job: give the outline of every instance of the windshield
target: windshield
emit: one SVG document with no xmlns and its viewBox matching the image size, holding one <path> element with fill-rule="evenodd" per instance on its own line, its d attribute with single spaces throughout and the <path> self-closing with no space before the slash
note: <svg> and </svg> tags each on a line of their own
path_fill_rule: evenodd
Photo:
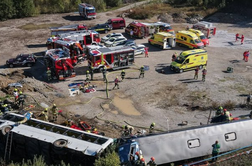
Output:
<svg viewBox="0 0 252 166">
<path fill-rule="evenodd" d="M 112 38 L 108 40 L 111 42 L 115 41 L 115 38 Z"/>
<path fill-rule="evenodd" d="M 203 39 L 208 39 L 204 36 L 206 35 L 201 35 L 200 37 L 201 41 Z"/>
<path fill-rule="evenodd" d="M 95 9 L 87 9 L 87 13 L 95 13 Z"/>
<path fill-rule="evenodd" d="M 194 42 L 197 44 L 202 42 L 198 39 L 195 39 Z"/>
<path fill-rule="evenodd" d="M 184 61 L 184 56 L 181 55 L 177 57 L 175 61 L 176 62 L 182 64 Z"/>
</svg>

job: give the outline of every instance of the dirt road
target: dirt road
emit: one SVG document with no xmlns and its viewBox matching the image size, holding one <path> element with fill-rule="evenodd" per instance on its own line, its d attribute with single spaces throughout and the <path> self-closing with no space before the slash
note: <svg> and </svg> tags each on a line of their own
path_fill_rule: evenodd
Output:
<svg viewBox="0 0 252 166">
<path fill-rule="evenodd" d="M 89 121 L 95 124 L 101 130 L 105 130 L 107 136 L 118 137 L 120 133 L 116 126 L 111 123 L 104 123 L 104 120 L 116 122 L 119 126 L 128 123 L 134 125 L 148 128 L 152 122 L 156 122 L 156 128 L 163 130 L 163 131 L 181 128 L 179 124 L 183 121 L 188 121 L 188 126 L 194 126 L 202 123 L 206 125 L 211 108 L 221 105 L 233 107 L 235 108 L 229 111 L 235 116 L 243 114 L 247 114 L 250 110 L 246 108 L 240 108 L 245 106 L 246 95 L 252 92 L 251 60 L 245 63 L 242 59 L 243 51 L 252 49 L 251 20 L 237 24 L 214 22 L 217 18 L 223 17 L 224 14 L 218 13 L 210 18 L 217 27 L 217 34 L 210 39 L 210 46 L 206 47 L 209 57 L 206 82 L 200 81 L 201 77 L 197 80 L 193 80 L 194 71 L 185 72 L 180 74 L 173 73 L 169 68 L 172 54 L 187 49 L 178 47 L 172 50 L 163 50 L 149 45 L 147 39 L 135 39 L 136 43 L 145 45 L 149 47 L 149 58 L 146 58 L 142 55 L 137 56 L 135 60 L 135 66 L 126 70 L 126 80 L 120 83 L 120 90 L 109 90 L 109 97 L 112 100 L 106 100 L 105 85 L 102 81 L 102 74 L 96 72 L 94 76 L 95 80 L 93 84 L 97 85 L 97 92 L 88 94 L 83 94 L 73 97 L 69 97 L 68 84 L 84 80 L 87 67 L 86 61 L 76 67 L 77 76 L 66 81 L 47 84 L 40 82 L 45 80 L 45 68 L 43 61 L 39 61 L 36 66 L 30 68 L 18 68 L 18 70 L 24 70 L 34 76 L 34 78 L 24 78 L 23 82 L 30 86 L 23 92 L 32 96 L 40 103 L 50 105 L 55 102 L 64 112 L 68 112 L 76 119 L 81 117 L 91 119 L 97 116 L 103 120 Z M 20 27 L 30 25 L 66 25 L 78 23 L 83 23 L 87 25 L 93 25 L 99 23 L 104 23 L 107 19 L 121 14 L 121 10 L 117 10 L 98 14 L 96 20 L 83 21 L 82 18 L 73 13 L 45 15 L 29 18 L 9 20 L 0 23 L 0 28 L 1 36 L 0 40 L 1 50 L 0 72 L 8 72 L 15 69 L 7 69 L 4 65 L 6 60 L 20 53 L 35 53 L 41 57 L 46 49 L 45 43 L 50 34 L 49 28 L 45 28 L 32 30 L 25 30 Z M 1 76 L 1 88 L 4 88 L 8 83 L 23 80 L 19 77 L 7 76 Z M 150 70 L 146 72 L 144 79 L 138 79 L 140 65 L 145 65 L 149 66 Z M 113 88 L 113 81 L 115 77 L 120 75 L 120 72 L 114 72 L 110 71 L 108 76 L 109 82 L 109 89 Z M 245 41 L 243 45 L 234 41 L 236 32 L 245 35 Z M 187 24 L 171 24 L 184 30 Z M 225 73 L 227 67 L 234 67 L 234 73 Z M 122 32 L 125 30 L 114 30 L 111 32 Z M 126 18 L 127 24 L 131 22 L 131 19 Z M 1 98 L 7 94 L 0 92 Z M 159 73 L 163 69 L 165 73 Z M 156 20 L 155 17 L 149 20 Z"/>
</svg>

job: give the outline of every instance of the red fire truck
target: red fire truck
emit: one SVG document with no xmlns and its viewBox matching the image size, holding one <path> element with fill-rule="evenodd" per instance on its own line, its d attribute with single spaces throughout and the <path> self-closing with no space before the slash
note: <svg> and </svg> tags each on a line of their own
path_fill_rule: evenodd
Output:
<svg viewBox="0 0 252 166">
<path fill-rule="evenodd" d="M 59 38 L 65 39 L 66 38 L 74 41 L 78 41 L 82 46 L 91 45 L 100 43 L 101 40 L 98 32 L 89 30 L 85 30 L 81 31 L 75 31 L 67 33 L 66 33 L 59 35 Z"/>
<path fill-rule="evenodd" d="M 72 60 L 72 65 L 75 65 L 85 57 L 84 50 L 80 44 L 79 42 L 74 41 L 67 39 L 62 39 L 64 40 L 59 39 L 57 40 L 52 40 L 52 42 L 48 42 L 47 45 L 47 49 L 51 49 L 60 48 L 64 49 L 67 48 L 66 50 L 68 50 L 71 58 Z"/>
<path fill-rule="evenodd" d="M 72 25 L 68 25 L 60 27 L 54 27 L 50 28 L 51 32 L 51 36 L 55 35 L 53 36 L 55 36 L 59 35 L 63 33 L 67 33 L 73 31 L 87 30 L 87 26 L 86 26 L 83 24 L 76 24 Z"/>
<path fill-rule="evenodd" d="M 89 4 L 85 3 L 82 3 L 78 5 L 79 9 L 79 14 L 85 18 L 86 19 L 94 19 L 96 18 L 96 14 L 95 7 Z"/>
<path fill-rule="evenodd" d="M 195 29 L 199 30 L 204 33 L 204 34 L 208 39 L 211 35 L 215 35 L 216 33 L 216 27 L 212 25 L 214 24 L 205 21 L 201 21 L 199 22 L 195 24 L 194 24 L 192 28 Z"/>
<path fill-rule="evenodd" d="M 134 21 L 128 25 L 125 29 L 125 33 L 129 34 L 130 36 L 130 31 L 133 30 L 133 36 L 140 38 L 143 38 L 149 36 L 149 34 L 148 27 L 145 25 L 139 22 L 135 21 Z"/>
<path fill-rule="evenodd" d="M 59 80 L 64 80 L 67 78 L 71 77 L 75 77 L 75 74 L 72 60 L 70 57 L 69 52 L 68 50 L 64 50 L 60 48 L 56 49 L 51 49 L 46 51 L 44 58 L 45 63 L 47 68 L 49 68 L 51 71 L 52 77 L 55 78 L 55 77 Z"/>
<path fill-rule="evenodd" d="M 88 63 L 89 67 L 93 67 L 96 70 L 100 70 L 105 67 L 107 68 L 105 69 L 111 69 L 115 70 L 123 68 L 126 68 L 134 64 L 134 49 L 131 48 L 133 47 L 127 46 L 117 46 L 115 47 L 108 47 L 110 48 L 103 47 L 91 49 L 88 49 L 87 53 Z"/>
</svg>

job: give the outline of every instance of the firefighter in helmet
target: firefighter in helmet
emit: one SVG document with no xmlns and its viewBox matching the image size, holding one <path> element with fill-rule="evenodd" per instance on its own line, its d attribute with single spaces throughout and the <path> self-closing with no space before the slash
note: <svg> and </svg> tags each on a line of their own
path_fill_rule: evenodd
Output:
<svg viewBox="0 0 252 166">
<path fill-rule="evenodd" d="M 140 73 L 139 78 L 142 78 L 140 77 L 144 78 L 144 67 L 143 65 L 140 69 Z"/>
<path fill-rule="evenodd" d="M 121 75 L 122 82 L 124 80 L 125 76 L 125 72 L 126 71 L 122 70 Z"/>
<path fill-rule="evenodd" d="M 53 104 L 53 106 L 51 110 L 53 115 L 53 121 L 57 121 L 58 113 L 58 109 L 56 105 L 57 104 Z"/>
<path fill-rule="evenodd" d="M 48 108 L 44 108 L 46 109 L 40 113 L 39 116 L 40 118 L 41 116 L 41 120 L 48 121 Z"/>
<path fill-rule="evenodd" d="M 47 80 L 50 81 L 52 80 L 52 77 L 50 68 L 48 66 L 47 70 L 46 74 L 47 72 Z"/>
</svg>

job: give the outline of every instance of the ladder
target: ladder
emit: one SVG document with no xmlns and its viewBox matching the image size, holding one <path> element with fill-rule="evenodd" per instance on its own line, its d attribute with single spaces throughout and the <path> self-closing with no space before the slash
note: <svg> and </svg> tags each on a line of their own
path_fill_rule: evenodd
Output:
<svg viewBox="0 0 252 166">
<path fill-rule="evenodd" d="M 10 159 L 11 154 L 12 142 L 13 132 L 9 131 L 7 134 L 6 146 L 5 147 L 4 160 L 6 164 Z"/>
</svg>

